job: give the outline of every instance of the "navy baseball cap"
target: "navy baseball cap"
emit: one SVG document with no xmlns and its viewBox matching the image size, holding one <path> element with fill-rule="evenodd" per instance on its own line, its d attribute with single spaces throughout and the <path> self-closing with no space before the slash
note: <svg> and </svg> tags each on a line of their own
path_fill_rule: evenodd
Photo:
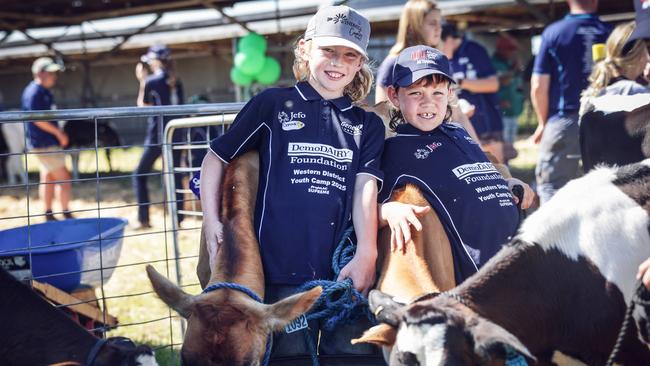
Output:
<svg viewBox="0 0 650 366">
<path fill-rule="evenodd" d="M 640 39 L 646 39 L 650 40 L 650 0 L 634 0 L 635 14 L 635 21 L 636 25 L 634 30 L 626 43 L 625 48 L 631 47 L 630 44 L 634 41 Z"/>
<path fill-rule="evenodd" d="M 428 46 L 420 45 L 403 49 L 398 56 L 393 67 L 392 74 L 392 85 L 395 87 L 406 87 L 411 85 L 423 77 L 434 74 L 442 75 L 451 82 L 455 83 L 451 76 L 449 60 L 443 53 L 436 49 Z"/>
<path fill-rule="evenodd" d="M 147 53 L 141 56 L 141 61 L 147 63 L 153 60 L 167 60 L 171 57 L 171 53 L 169 49 L 166 45 L 162 44 L 153 45 L 149 48 Z"/>
</svg>

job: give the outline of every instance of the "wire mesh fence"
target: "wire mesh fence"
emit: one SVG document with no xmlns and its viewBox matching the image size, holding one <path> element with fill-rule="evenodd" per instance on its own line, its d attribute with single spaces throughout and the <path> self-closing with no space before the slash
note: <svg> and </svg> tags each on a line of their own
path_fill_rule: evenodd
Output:
<svg viewBox="0 0 650 366">
<path fill-rule="evenodd" d="M 178 316 L 155 297 L 144 268 L 149 264 L 193 295 L 201 291 L 194 271 L 198 258 L 200 227 L 200 202 L 187 187 L 192 175 L 198 170 L 210 140 L 223 132 L 244 104 L 238 103 L 157 107 L 136 107 L 0 113 L 0 123 L 6 143 L 5 151 L 0 150 L 0 170 L 4 172 L 0 185 L 0 264 L 43 294 L 56 306 L 62 308 L 83 326 L 100 336 L 126 336 L 138 342 L 151 344 L 160 353 L 168 353 L 169 361 L 160 364 L 179 364 L 174 349 L 182 343 L 183 324 Z M 71 144 L 65 151 L 66 167 L 74 172 L 69 176 L 46 177 L 44 166 L 50 157 L 61 153 L 55 149 L 30 149 L 26 131 L 29 121 L 65 121 Z M 157 123 L 156 138 L 147 138 L 143 144 L 121 144 L 119 136 L 111 134 L 111 125 L 145 119 L 165 120 L 167 128 L 163 131 L 163 123 Z M 47 214 L 44 199 L 50 186 L 59 195 L 66 184 L 72 193 L 68 207 L 61 207 L 57 194 L 53 201 L 52 214 Z M 152 150 L 161 155 L 151 170 L 141 168 L 143 155 Z M 144 181 L 150 195 L 139 204 L 134 190 Z M 137 224 L 142 210 L 148 210 L 150 227 Z"/>
</svg>

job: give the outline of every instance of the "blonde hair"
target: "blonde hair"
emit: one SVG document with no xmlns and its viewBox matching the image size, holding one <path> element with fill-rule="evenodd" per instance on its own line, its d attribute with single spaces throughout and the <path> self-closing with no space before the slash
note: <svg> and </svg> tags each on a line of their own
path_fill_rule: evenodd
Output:
<svg viewBox="0 0 650 366">
<path fill-rule="evenodd" d="M 627 53 L 623 52 L 626 43 L 635 27 L 635 22 L 631 21 L 620 25 L 616 27 L 608 38 L 605 47 L 605 58 L 594 65 L 592 72 L 589 78 L 590 85 L 584 92 L 583 96 L 595 96 L 599 95 L 601 91 L 609 85 L 612 79 L 622 76 L 632 71 L 637 68 L 642 58 L 645 57 L 646 47 L 643 40 L 635 40 Z"/>
<path fill-rule="evenodd" d="M 405 5 L 401 14 L 395 44 L 391 49 L 389 54 L 395 56 L 399 54 L 403 49 L 420 44 L 426 44 L 426 38 L 422 33 L 424 18 L 432 11 L 440 11 L 435 1 L 431 0 L 409 0 Z M 431 46 L 438 46 L 436 45 L 428 45 Z"/>
<path fill-rule="evenodd" d="M 373 84 L 374 76 L 366 58 L 362 56 L 362 63 L 361 68 L 356 74 L 351 83 L 344 88 L 343 94 L 351 98 L 353 102 L 358 102 L 364 99 L 369 93 Z M 303 53 L 311 50 L 312 44 L 311 40 L 304 41 L 303 46 L 303 50 L 299 49 L 301 48 L 300 41 L 303 39 L 298 39 L 294 48 L 294 62 L 292 68 L 294 76 L 297 81 L 306 81 L 310 78 L 310 73 L 308 61 L 303 57 Z"/>
</svg>

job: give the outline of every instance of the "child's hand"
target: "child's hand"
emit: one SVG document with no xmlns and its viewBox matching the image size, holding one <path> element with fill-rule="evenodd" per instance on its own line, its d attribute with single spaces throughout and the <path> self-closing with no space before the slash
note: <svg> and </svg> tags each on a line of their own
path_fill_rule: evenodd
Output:
<svg viewBox="0 0 650 366">
<path fill-rule="evenodd" d="M 219 244 L 223 243 L 223 226 L 221 222 L 216 218 L 210 219 L 204 215 L 204 233 L 208 252 L 209 256 L 210 268 L 212 269 L 216 268 L 216 256 Z"/>
<path fill-rule="evenodd" d="M 521 205 L 520 205 L 522 209 L 526 209 L 530 207 L 534 200 L 535 194 L 531 187 L 527 184 L 520 180 L 516 178 L 507 178 L 506 180 L 508 184 L 509 189 L 512 193 L 513 186 L 519 185 L 523 187 L 524 191 L 524 196 Z M 519 200 L 513 193 L 513 197 L 515 204 L 519 204 Z"/>
<path fill-rule="evenodd" d="M 650 290 L 650 258 L 648 258 L 639 266 L 638 271 L 636 278 L 642 281 L 645 287 Z"/>
<path fill-rule="evenodd" d="M 402 202 L 389 202 L 382 205 L 381 210 L 381 219 L 386 221 L 391 229 L 391 251 L 400 251 L 405 252 L 406 248 L 405 246 L 411 239 L 411 225 L 418 231 L 422 231 L 422 226 L 417 217 L 424 215 L 430 210 L 430 206 L 419 206 L 401 203 Z"/>
<path fill-rule="evenodd" d="M 336 281 L 341 281 L 347 278 L 352 280 L 354 288 L 366 296 L 374 284 L 376 272 L 376 251 L 374 255 L 366 255 L 361 252 L 357 252 L 350 262 L 342 268 Z"/>
</svg>

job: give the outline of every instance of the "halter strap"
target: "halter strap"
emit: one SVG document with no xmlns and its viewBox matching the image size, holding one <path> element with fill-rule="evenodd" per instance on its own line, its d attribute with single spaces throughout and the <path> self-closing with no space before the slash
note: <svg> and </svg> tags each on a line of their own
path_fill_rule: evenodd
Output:
<svg viewBox="0 0 650 366">
<path fill-rule="evenodd" d="M 217 290 L 222 289 L 229 289 L 238 291 L 243 293 L 247 295 L 256 301 L 260 303 L 264 303 L 262 299 L 250 289 L 242 285 L 236 283 L 226 282 L 219 282 L 206 287 L 202 292 L 204 294 Z M 271 333 L 267 337 L 266 347 L 263 361 L 262 365 L 267 366 L 269 363 L 271 352 L 273 337 Z"/>
<path fill-rule="evenodd" d="M 108 339 L 106 338 L 102 338 L 97 341 L 90 351 L 87 357 L 86 361 L 84 365 L 89 366 L 90 366 L 94 365 L 95 361 L 101 350 L 108 341 Z"/>
</svg>

